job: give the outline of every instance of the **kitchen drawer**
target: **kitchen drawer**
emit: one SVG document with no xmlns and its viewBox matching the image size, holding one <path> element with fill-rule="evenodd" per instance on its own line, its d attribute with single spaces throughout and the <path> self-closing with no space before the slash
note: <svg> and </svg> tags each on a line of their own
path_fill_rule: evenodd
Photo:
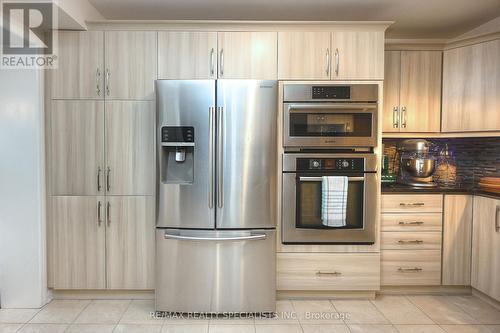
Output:
<svg viewBox="0 0 500 333">
<path fill-rule="evenodd" d="M 427 285 L 429 286 L 441 284 L 441 251 L 437 250 L 423 250 L 419 251 L 407 250 L 382 250 L 381 281 L 382 285 Z"/>
<path fill-rule="evenodd" d="M 441 232 L 381 232 L 381 249 L 388 250 L 441 250 L 442 236 Z"/>
<path fill-rule="evenodd" d="M 380 255 L 377 253 L 368 254 L 348 253 L 337 254 L 331 253 L 277 253 L 277 290 L 379 290 L 380 284 Z"/>
<path fill-rule="evenodd" d="M 384 194 L 382 197 L 382 213 L 394 213 L 417 212 L 442 212 L 443 208 L 443 194 L 401 194 L 403 195 L 395 194 Z"/>
<path fill-rule="evenodd" d="M 428 213 L 416 214 L 399 213 L 395 214 L 381 214 L 381 231 L 436 231 L 441 232 L 442 228 L 442 213 Z"/>
</svg>

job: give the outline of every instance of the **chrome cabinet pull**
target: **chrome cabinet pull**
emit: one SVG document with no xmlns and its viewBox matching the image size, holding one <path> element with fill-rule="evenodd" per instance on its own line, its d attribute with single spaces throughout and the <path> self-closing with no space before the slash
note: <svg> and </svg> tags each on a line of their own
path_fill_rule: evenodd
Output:
<svg viewBox="0 0 500 333">
<path fill-rule="evenodd" d="M 421 221 L 406 222 L 402 221 L 401 221 L 397 224 L 402 225 L 408 226 L 413 225 L 422 225 L 425 223 Z"/>
<path fill-rule="evenodd" d="M 214 117 L 215 107 L 209 107 L 209 166 L 208 164 L 209 172 L 209 185 L 208 202 L 208 206 L 211 210 L 214 205 L 214 196 L 213 198 L 214 190 L 214 167 L 215 161 L 214 150 L 215 132 L 214 127 L 215 129 Z"/>
<path fill-rule="evenodd" d="M 110 70 L 108 69 L 107 68 L 105 74 L 105 78 L 106 84 L 105 82 L 106 95 L 108 96 L 110 95 L 110 91 L 109 80 L 111 73 L 110 75 Z"/>
<path fill-rule="evenodd" d="M 500 230 L 499 220 L 500 214 L 500 205 L 498 205 L 496 206 L 495 221 L 495 232 L 499 232 Z"/>
<path fill-rule="evenodd" d="M 340 57 L 338 48 L 336 48 L 335 52 L 334 56 L 335 55 L 336 66 L 335 71 L 336 76 L 340 75 L 339 74 L 339 65 Z"/>
<path fill-rule="evenodd" d="M 214 52 L 215 54 L 214 48 L 212 48 L 210 54 L 210 74 L 213 78 L 215 69 L 214 56 Z"/>
<path fill-rule="evenodd" d="M 407 111 L 406 106 L 403 106 L 401 109 L 401 117 L 402 115 L 401 126 L 402 128 L 406 128 L 407 126 Z"/>
<path fill-rule="evenodd" d="M 109 200 L 107 203 L 106 215 L 107 223 L 108 228 L 110 225 L 110 221 L 111 223 L 110 216 L 110 208 L 111 206 Z"/>
<path fill-rule="evenodd" d="M 217 204 L 219 208 L 223 208 L 223 150 L 222 148 L 224 143 L 223 132 L 223 107 L 219 107 L 217 115 L 217 137 L 218 142 L 217 147 L 217 189 Z"/>
<path fill-rule="evenodd" d="M 425 242 L 422 240 L 398 240 L 398 243 L 401 244 L 422 244 Z"/>
<path fill-rule="evenodd" d="M 425 203 L 421 202 L 417 202 L 413 203 L 400 203 L 399 205 L 402 207 L 421 207 L 425 206 Z"/>
<path fill-rule="evenodd" d="M 98 167 L 97 178 L 97 186 L 98 192 L 100 192 L 102 188 L 101 183 L 101 167 Z"/>
<path fill-rule="evenodd" d="M 97 68 L 96 73 L 96 90 L 97 96 L 100 96 L 101 92 L 100 85 L 100 80 L 101 74 L 99 68 Z"/>
<path fill-rule="evenodd" d="M 102 222 L 101 213 L 102 204 L 101 201 L 98 201 L 97 209 L 98 219 L 98 226 L 100 227 Z"/>
<path fill-rule="evenodd" d="M 328 48 L 326 51 L 326 75 L 329 76 L 330 62 L 330 51 Z"/>
<path fill-rule="evenodd" d="M 324 275 L 333 276 L 338 276 L 342 275 L 342 273 L 337 271 L 330 272 L 328 271 L 318 271 L 317 270 L 316 275 L 320 276 Z"/>
<path fill-rule="evenodd" d="M 220 52 L 220 62 L 219 67 L 220 65 L 220 76 L 222 77 L 224 74 L 224 58 L 223 47 Z"/>
<path fill-rule="evenodd" d="M 109 166 L 107 169 L 106 181 L 106 185 L 107 191 L 110 191 L 110 174 L 111 170 Z"/>
<path fill-rule="evenodd" d="M 399 108 L 398 106 L 394 106 L 393 109 L 393 128 L 399 128 Z"/>
<path fill-rule="evenodd" d="M 423 269 L 418 267 L 408 268 L 399 267 L 398 270 L 400 272 L 406 273 L 404 272 L 417 273 L 423 271 Z"/>
</svg>

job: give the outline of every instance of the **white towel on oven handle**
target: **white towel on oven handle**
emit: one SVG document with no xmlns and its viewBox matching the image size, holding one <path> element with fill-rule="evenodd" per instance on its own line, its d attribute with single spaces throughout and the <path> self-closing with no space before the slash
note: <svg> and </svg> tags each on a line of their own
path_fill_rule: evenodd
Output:
<svg viewBox="0 0 500 333">
<path fill-rule="evenodd" d="M 344 176 L 322 176 L 322 203 L 321 207 L 322 225 L 330 227 L 342 227 L 346 226 L 347 194 L 348 196 L 348 177 Z"/>
</svg>

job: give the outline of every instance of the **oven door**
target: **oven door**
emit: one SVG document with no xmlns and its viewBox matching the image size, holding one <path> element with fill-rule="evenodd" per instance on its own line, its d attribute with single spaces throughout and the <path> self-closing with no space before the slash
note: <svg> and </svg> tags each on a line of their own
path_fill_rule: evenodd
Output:
<svg viewBox="0 0 500 333">
<path fill-rule="evenodd" d="M 376 213 L 377 173 L 366 173 L 359 175 L 349 175 L 347 199 L 346 226 L 340 227 L 331 227 L 323 225 L 321 215 L 322 175 L 317 175 L 298 173 L 283 173 L 283 198 L 282 243 L 287 244 L 373 244 L 375 240 Z"/>
<path fill-rule="evenodd" d="M 351 146 L 374 147 L 376 144 L 377 122 L 377 103 L 318 103 L 314 104 L 310 103 L 284 103 L 284 145 L 287 147 L 316 147 L 336 145 L 337 146 Z"/>
</svg>

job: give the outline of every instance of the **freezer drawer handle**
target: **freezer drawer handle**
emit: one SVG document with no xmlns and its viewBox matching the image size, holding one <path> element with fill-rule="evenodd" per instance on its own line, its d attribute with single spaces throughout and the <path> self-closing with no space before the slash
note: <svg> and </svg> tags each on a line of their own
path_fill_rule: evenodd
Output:
<svg viewBox="0 0 500 333">
<path fill-rule="evenodd" d="M 185 236 L 169 234 L 167 232 L 164 234 L 164 238 L 167 239 L 185 240 L 192 241 L 232 241 L 255 240 L 264 240 L 267 238 L 266 234 L 252 235 L 248 236 L 230 237 L 205 237 Z"/>
</svg>

